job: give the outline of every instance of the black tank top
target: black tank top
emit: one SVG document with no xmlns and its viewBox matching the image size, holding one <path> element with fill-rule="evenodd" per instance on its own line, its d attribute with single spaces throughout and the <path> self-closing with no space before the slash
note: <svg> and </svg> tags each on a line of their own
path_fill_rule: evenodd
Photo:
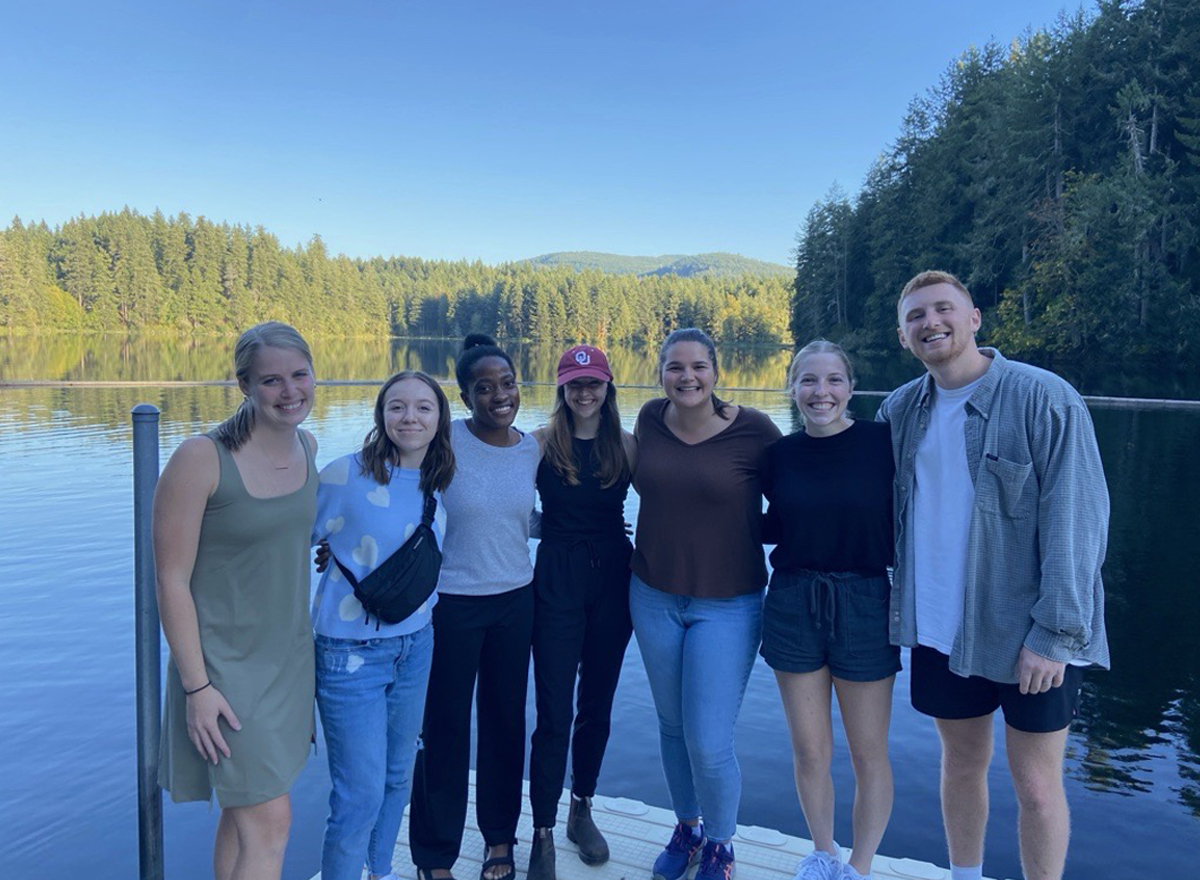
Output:
<svg viewBox="0 0 1200 880">
<path fill-rule="evenodd" d="M 623 479 L 604 489 L 594 472 L 596 466 L 593 460 L 595 440 L 572 438 L 572 450 L 578 469 L 579 485 L 569 486 L 544 457 L 538 468 L 536 483 L 542 506 L 541 529 L 543 542 L 569 542 L 582 540 L 624 539 L 624 503 L 629 486 L 629 479 Z"/>
</svg>

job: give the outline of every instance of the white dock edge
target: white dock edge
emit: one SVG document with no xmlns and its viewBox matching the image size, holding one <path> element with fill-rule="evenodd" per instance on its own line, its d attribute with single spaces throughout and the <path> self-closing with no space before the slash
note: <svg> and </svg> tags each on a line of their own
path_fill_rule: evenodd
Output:
<svg viewBox="0 0 1200 880">
<path fill-rule="evenodd" d="M 557 880 L 649 880 L 651 865 L 669 838 L 676 821 L 673 812 L 634 800 L 597 795 L 593 803 L 593 818 L 609 842 L 611 857 L 606 864 L 591 868 L 578 859 L 576 847 L 566 839 L 565 830 L 569 793 L 564 790 L 555 833 Z M 814 849 L 812 842 L 768 828 L 739 825 L 735 839 L 736 880 L 789 880 L 794 876 L 797 863 Z M 923 861 L 878 855 L 873 862 L 873 875 L 883 880 L 949 880 L 950 871 Z M 474 772 L 471 776 L 467 824 L 463 837 L 462 852 L 454 870 L 457 880 L 477 880 L 483 858 L 483 839 L 475 825 Z M 532 818 L 526 795 L 517 832 L 516 865 L 519 878 L 524 878 L 532 840 Z M 407 812 L 395 850 L 394 869 L 402 880 L 416 880 L 408 843 Z M 312 880 L 321 880 L 319 872 Z"/>
</svg>

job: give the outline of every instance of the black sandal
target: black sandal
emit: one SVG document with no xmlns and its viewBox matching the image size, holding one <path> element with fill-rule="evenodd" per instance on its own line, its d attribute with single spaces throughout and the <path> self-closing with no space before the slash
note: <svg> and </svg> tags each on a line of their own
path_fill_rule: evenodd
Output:
<svg viewBox="0 0 1200 880">
<path fill-rule="evenodd" d="M 456 880 L 451 873 L 450 878 L 434 878 L 432 872 L 433 869 L 423 868 L 416 868 L 417 880 Z"/>
<path fill-rule="evenodd" d="M 488 859 L 486 857 L 489 847 L 485 845 L 485 859 L 481 865 L 480 880 L 515 880 L 516 874 L 514 852 L 516 842 L 509 844 L 508 854 Z M 487 873 L 491 868 L 508 867 L 507 871 L 494 877 L 488 877 Z"/>
</svg>

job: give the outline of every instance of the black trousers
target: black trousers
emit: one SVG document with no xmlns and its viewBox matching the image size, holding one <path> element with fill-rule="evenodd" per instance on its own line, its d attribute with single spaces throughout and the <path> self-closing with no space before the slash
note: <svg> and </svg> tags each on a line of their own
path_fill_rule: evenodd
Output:
<svg viewBox="0 0 1200 880">
<path fill-rule="evenodd" d="M 525 735 L 525 707 L 533 616 L 533 589 L 529 586 L 489 597 L 441 595 L 433 612 L 435 643 L 425 708 L 421 748 L 416 759 L 410 819 L 410 842 L 414 864 L 422 868 L 452 868 L 460 853 L 468 800 L 472 693 L 476 694 L 477 749 L 476 754 L 476 812 L 479 827 L 488 846 L 513 843 L 521 809 Z"/>
<path fill-rule="evenodd" d="M 569 544 L 543 542 L 538 548 L 534 584 L 535 605 L 533 643 L 537 722 L 531 745 L 530 768 L 530 797 L 535 828 L 554 826 L 566 768 L 569 747 L 572 760 L 572 792 L 580 797 L 593 797 L 610 732 L 613 700 L 632 627 L 629 610 L 630 544 L 624 537 L 616 541 L 580 541 Z M 578 674 L 577 712 L 574 702 Z"/>
</svg>

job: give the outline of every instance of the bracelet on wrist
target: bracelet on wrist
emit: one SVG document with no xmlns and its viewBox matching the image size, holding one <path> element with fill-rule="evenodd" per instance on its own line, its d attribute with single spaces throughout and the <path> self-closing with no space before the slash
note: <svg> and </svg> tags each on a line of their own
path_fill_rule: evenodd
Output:
<svg viewBox="0 0 1200 880">
<path fill-rule="evenodd" d="M 211 679 L 203 685 L 199 687 L 192 690 L 184 690 L 185 696 L 190 696 L 200 692 L 212 685 Z"/>
</svg>

